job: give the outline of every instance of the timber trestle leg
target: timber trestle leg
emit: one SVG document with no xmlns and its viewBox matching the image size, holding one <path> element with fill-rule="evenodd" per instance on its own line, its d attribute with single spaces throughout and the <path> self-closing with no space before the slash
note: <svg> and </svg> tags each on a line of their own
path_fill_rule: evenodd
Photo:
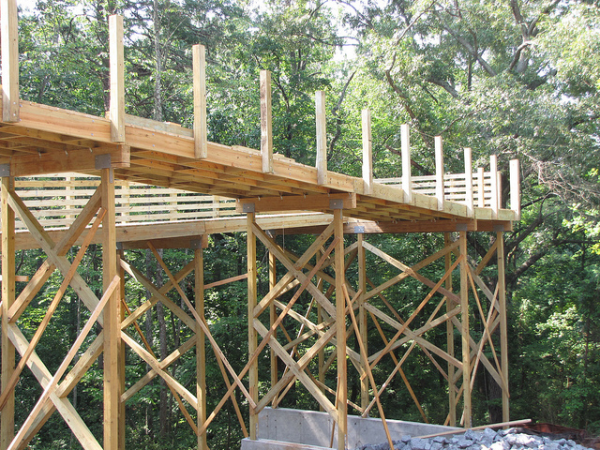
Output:
<svg viewBox="0 0 600 450">
<path fill-rule="evenodd" d="M 12 177 L 2 177 L 2 260 L 3 270 L 2 303 L 2 391 L 0 398 L 2 425 L 0 440 L 3 450 L 23 449 L 55 411 L 59 412 L 83 448 L 98 450 L 102 448 L 67 397 L 102 352 L 105 359 L 105 426 L 112 442 L 104 442 L 104 449 L 118 449 L 120 400 L 119 355 L 121 342 L 119 336 L 119 318 L 120 278 L 117 271 L 114 223 L 114 187 L 111 169 L 104 169 L 100 186 L 58 242 L 54 241 L 14 191 Z M 49 371 L 42 358 L 36 351 L 36 347 L 60 303 L 68 287 L 72 287 L 91 314 L 54 374 Z M 15 217 L 23 223 L 45 253 L 46 259 L 17 296 L 15 290 L 14 239 Z M 62 281 L 46 311 L 45 315 L 30 341 L 24 335 L 19 327 L 19 319 L 55 270 L 61 271 Z M 99 299 L 77 271 L 86 251 L 101 227 L 104 247 L 103 262 L 104 293 Z M 25 368 L 29 369 L 42 387 L 42 394 L 17 431 L 14 430 L 14 400 L 17 384 Z M 97 322 L 103 329 L 83 351 L 82 348 Z M 65 256 L 76 242 L 79 248 L 72 261 Z M 15 349 L 22 357 L 15 366 Z M 77 363 L 70 366 L 77 355 Z"/>
</svg>

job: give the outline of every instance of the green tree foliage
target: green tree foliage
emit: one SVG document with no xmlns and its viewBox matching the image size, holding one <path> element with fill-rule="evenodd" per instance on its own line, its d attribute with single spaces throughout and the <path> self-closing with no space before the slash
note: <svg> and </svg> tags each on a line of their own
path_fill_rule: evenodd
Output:
<svg viewBox="0 0 600 450">
<path fill-rule="evenodd" d="M 315 159 L 314 91 L 327 91 L 329 169 L 357 176 L 361 173 L 360 110 L 371 109 L 375 177 L 399 176 L 400 123 L 410 123 L 414 175 L 434 172 L 433 136 L 444 137 L 447 172 L 463 172 L 462 148 L 472 147 L 476 165 L 486 165 L 490 155 L 497 154 L 504 174 L 510 158 L 519 157 L 522 167 L 523 217 L 506 236 L 512 415 L 600 431 L 600 366 L 600 319 L 595 307 L 600 290 L 599 166 L 600 16 L 598 1 L 504 2 L 393 0 L 379 2 L 271 0 L 261 5 L 228 0 L 41 0 L 20 10 L 21 95 L 28 100 L 99 115 L 108 110 L 108 16 L 116 12 L 125 16 L 126 100 L 128 113 L 192 126 L 191 45 L 199 43 L 206 45 L 208 65 L 208 125 L 210 141 L 259 148 L 259 70 L 272 71 L 274 151 L 311 165 Z M 138 393 L 127 411 L 130 446 L 149 448 L 193 448 L 195 439 L 169 393 L 156 381 Z M 246 284 L 238 281 L 206 292 L 207 318 L 213 334 L 238 372 L 246 359 Z M 89 313 L 70 290 L 40 345 L 50 371 L 56 368 Z M 445 380 L 417 348 L 403 367 L 428 417 L 439 423 L 446 418 Z M 213 235 L 205 256 L 206 283 L 246 273 L 245 235 Z M 408 263 L 424 259 L 442 246 L 440 235 L 417 234 L 409 236 L 371 236 L 368 241 Z M 97 362 L 70 397 L 95 435 L 101 437 L 102 360 Z M 155 312 L 140 324 L 157 355 L 163 346 L 170 352 L 192 335 L 168 310 L 161 319 Z M 242 435 L 230 401 L 208 431 L 210 448 L 234 448 Z M 390 418 L 422 420 L 401 380 L 396 378 L 382 397 Z M 489 378 L 479 375 L 476 386 L 475 422 L 498 421 L 498 393 Z M 61 419 L 55 416 L 30 445 L 34 448 L 73 448 L 77 445 Z M 19 322 L 30 339 L 61 280 L 55 273 Z M 426 294 L 422 285 L 410 281 L 385 292 L 407 316 Z M 79 270 L 97 293 L 101 292 L 101 250 L 93 245 Z M 213 407 L 227 390 L 214 356 L 208 348 L 209 408 Z M 144 251 L 126 251 L 126 259 L 158 283 L 167 278 Z M 19 423 L 42 391 L 32 378 L 24 375 L 19 385 L 23 407 L 17 410 Z M 184 385 L 194 385 L 195 360 L 191 354 L 169 369 Z M 19 274 L 33 274 L 44 259 L 37 250 L 19 253 Z M 293 387 L 281 406 L 319 408 L 301 387 Z M 165 262 L 176 271 L 190 260 L 191 251 L 164 251 Z M 278 236 L 278 241 L 288 250 L 299 253 L 308 246 L 306 236 Z M 396 275 L 390 267 L 374 259 L 368 262 L 376 284 Z M 146 300 L 147 293 L 137 282 L 127 281 L 128 302 L 132 308 Z M 470 238 L 474 258 L 481 256 L 494 237 L 474 232 Z M 128 355 L 127 376 L 134 381 L 147 371 L 144 362 Z M 267 290 L 266 256 L 259 246 L 259 289 Z M 353 374 L 349 383 L 349 399 L 359 401 L 360 387 Z M 375 378 L 383 380 L 393 364 L 386 360 L 376 369 Z M 441 263 L 427 268 L 425 275 L 438 280 L 444 270 Z M 444 346 L 445 331 L 430 331 L 427 338 Z M 483 273 L 486 282 L 493 286 L 496 275 L 493 266 Z M 188 296 L 193 300 L 193 279 L 181 283 Z M 261 379 L 268 379 L 268 361 L 260 360 Z M 311 299 L 302 295 L 297 307 L 307 310 Z M 369 329 L 370 342 L 379 342 L 376 328 Z M 508 183 L 504 176 L 503 203 L 508 201 Z M 288 333 L 293 336 L 299 328 L 286 323 Z M 356 267 L 352 264 L 348 277 L 355 282 Z M 161 433 L 161 416 L 170 427 Z M 248 407 L 236 393 L 244 415 Z"/>
</svg>

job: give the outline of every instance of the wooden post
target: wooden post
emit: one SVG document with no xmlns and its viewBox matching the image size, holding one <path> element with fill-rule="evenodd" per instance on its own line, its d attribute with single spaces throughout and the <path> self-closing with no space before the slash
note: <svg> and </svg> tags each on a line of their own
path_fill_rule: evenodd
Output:
<svg viewBox="0 0 600 450">
<path fill-rule="evenodd" d="M 521 208 L 520 175 L 520 164 L 518 159 L 510 160 L 510 196 L 511 210 L 513 210 L 515 214 L 515 220 L 521 220 Z"/>
<path fill-rule="evenodd" d="M 206 404 L 206 392 L 205 335 L 201 327 L 198 327 L 196 334 L 196 360 L 197 382 L 196 390 L 197 392 L 197 426 L 199 430 L 206 420 L 207 415 Z M 204 301 L 204 282 L 202 241 L 193 241 L 195 270 L 194 274 L 195 280 L 195 309 L 201 319 L 205 320 Z M 208 433 L 204 433 L 198 436 L 197 445 L 199 450 L 208 450 L 206 437 Z"/>
<path fill-rule="evenodd" d="M 124 369 L 119 367 L 121 342 L 120 335 L 120 304 L 119 291 L 115 290 L 108 301 L 104 310 L 104 445 L 104 450 L 119 450 L 119 442 L 120 380 L 120 371 Z M 118 274 L 116 244 L 115 209 L 115 190 L 112 169 L 104 167 L 101 171 L 101 190 L 102 196 L 101 203 L 106 212 L 102 225 L 103 247 L 103 287 L 106 291 L 114 277 Z"/>
<path fill-rule="evenodd" d="M 123 31 L 123 16 L 113 15 L 109 17 L 110 46 L 110 110 L 109 114 L 111 123 L 111 138 L 113 142 L 125 142 L 125 99 L 124 66 Z"/>
<path fill-rule="evenodd" d="M 261 122 L 261 143 L 262 165 L 262 171 L 265 173 L 273 173 L 273 146 L 272 123 L 272 104 L 271 97 L 272 93 L 271 86 L 271 72 L 266 70 L 261 70 L 260 75 L 260 100 Z"/>
<path fill-rule="evenodd" d="M 363 152 L 362 175 L 364 186 L 364 194 L 372 194 L 373 189 L 373 175 L 372 152 L 371 116 L 370 111 L 365 108 L 362 112 L 362 142 Z"/>
<path fill-rule="evenodd" d="M 2 356 L 1 367 L 2 371 L 0 376 L 2 388 L 7 385 L 15 369 L 15 348 L 8 337 L 9 321 L 9 309 L 15 301 L 15 214 L 8 203 L 9 194 L 14 192 L 14 177 L 2 177 L 1 203 L 2 231 L 2 317 L 1 344 Z M 0 430 L 0 450 L 6 450 L 9 446 L 14 437 L 14 422 L 15 400 L 13 388 L 1 413 Z"/>
<path fill-rule="evenodd" d="M 120 339 L 119 360 L 119 384 L 120 394 L 126 391 L 126 376 L 125 372 L 126 358 L 126 344 Z M 125 449 L 126 439 L 126 403 L 119 400 L 119 449 Z M 117 265 L 121 282 L 119 288 L 119 305 L 122 305 L 126 298 L 125 285 L 125 271 L 120 262 L 124 257 L 124 251 L 119 248 L 117 256 Z M 119 317 L 119 326 L 125 318 L 125 308 L 120 306 Z"/>
<path fill-rule="evenodd" d="M 408 124 L 403 124 L 401 127 L 401 146 L 402 168 L 402 187 L 404 195 L 404 203 L 412 203 L 411 157 L 410 140 L 410 129 Z"/>
<path fill-rule="evenodd" d="M 443 147 L 442 140 L 441 136 L 436 136 L 434 140 L 435 141 L 435 145 L 436 179 L 436 196 L 438 204 L 438 210 L 444 210 L 444 194 L 445 190 L 444 183 L 444 164 Z"/>
<path fill-rule="evenodd" d="M 18 24 L 17 4 L 16 0 L 2 0 L 0 12 L 1 14 L 1 44 L 2 66 L 3 116 L 3 122 L 18 122 L 20 106 L 19 101 L 19 71 Z"/>
<path fill-rule="evenodd" d="M 456 426 L 456 401 L 455 368 L 453 364 L 448 363 L 449 402 L 449 426 Z M 454 325 L 450 319 L 446 323 L 447 345 L 447 353 L 453 358 L 455 354 Z M 452 252 L 448 252 L 445 256 L 445 269 L 447 273 L 452 266 L 452 262 L 451 258 Z M 452 275 L 449 275 L 445 282 L 445 288 L 452 293 Z M 450 233 L 445 232 L 444 235 L 444 246 L 446 247 L 452 244 L 450 237 Z M 451 300 L 446 297 L 446 309 L 448 313 L 453 310 L 454 306 Z"/>
<path fill-rule="evenodd" d="M 473 181 L 472 158 L 472 153 L 471 148 L 465 148 L 464 151 L 465 180 L 465 203 L 467 207 L 467 213 L 469 217 L 473 217 L 474 212 L 473 209 L 474 204 L 473 187 Z"/>
<path fill-rule="evenodd" d="M 334 209 L 334 237 L 339 240 L 335 250 L 335 263 L 336 321 L 337 362 L 338 374 L 337 397 L 337 404 L 338 419 L 337 428 L 338 450 L 345 450 L 345 446 L 347 434 L 347 378 L 346 355 L 346 316 L 345 299 L 343 290 L 345 282 L 344 237 L 343 232 L 343 209 Z"/>
<path fill-rule="evenodd" d="M 321 347 L 318 353 L 318 378 L 321 384 L 321 392 L 326 393 L 324 388 L 326 379 L 325 360 L 325 354 L 324 347 Z M 324 321 L 323 308 L 319 302 L 317 302 L 317 323 L 320 324 Z M 317 285 L 319 289 L 322 289 L 323 284 L 321 276 L 320 278 L 319 276 Z M 323 253 L 320 250 L 316 252 L 317 260 L 319 260 Z M 324 411 L 323 405 L 319 404 L 319 410 Z"/>
<path fill-rule="evenodd" d="M 500 319 L 501 356 L 501 364 L 502 378 L 507 385 L 502 386 L 502 408 L 503 422 L 510 422 L 509 399 L 509 389 L 508 382 L 509 378 L 508 365 L 508 341 L 507 318 L 506 296 L 505 283 L 505 258 L 504 235 L 503 231 L 497 232 L 497 253 L 498 275 L 498 300 Z"/>
<path fill-rule="evenodd" d="M 275 286 L 277 282 L 276 269 L 276 256 L 269 250 L 269 291 L 271 291 Z M 271 349 L 270 353 L 271 363 L 271 387 L 274 387 L 278 381 L 278 358 L 275 350 Z M 271 328 L 277 319 L 277 314 L 274 302 L 269 305 L 270 322 Z M 275 330 L 272 335 L 272 339 L 277 339 L 277 331 Z M 274 398 L 273 407 L 276 404 Z"/>
<path fill-rule="evenodd" d="M 498 166 L 497 155 L 491 155 L 490 158 L 491 187 L 491 200 L 492 218 L 497 220 L 498 214 L 498 210 L 499 206 L 498 197 L 499 193 L 498 184 Z"/>
<path fill-rule="evenodd" d="M 471 372 L 470 367 L 470 349 L 469 304 L 469 292 L 467 268 L 467 231 L 460 231 L 459 242 L 460 254 L 463 259 L 460 263 L 460 276 L 461 320 L 462 350 L 463 378 L 463 404 L 464 428 L 471 428 L 471 423 L 472 412 L 471 401 L 470 376 Z"/>
<path fill-rule="evenodd" d="M 207 157 L 207 116 L 206 93 L 206 75 L 205 48 L 203 45 L 197 44 L 192 46 L 193 66 L 193 80 L 194 114 L 193 132 L 194 136 L 194 157 L 200 159 Z"/>
<path fill-rule="evenodd" d="M 327 180 L 327 147 L 326 124 L 326 99 L 324 91 L 316 91 L 316 137 L 317 145 L 316 143 L 317 153 L 316 157 L 317 179 L 319 185 L 326 184 Z"/>
<path fill-rule="evenodd" d="M 367 312 L 364 307 L 364 301 L 367 291 L 366 258 L 366 252 L 363 244 L 364 236 L 362 233 L 358 235 L 358 261 L 359 271 L 358 275 L 359 283 L 359 288 L 362 292 L 360 302 L 358 321 L 361 339 L 366 350 L 368 348 L 368 339 L 367 316 Z M 361 407 L 364 411 L 368 407 L 370 402 L 369 393 L 369 381 L 367 376 L 361 379 Z M 369 361 L 363 361 L 361 357 L 361 364 L 366 372 L 369 368 Z"/>
<path fill-rule="evenodd" d="M 257 338 L 257 332 L 254 326 L 254 309 L 257 303 L 257 278 L 256 255 L 256 238 L 252 228 L 255 218 L 255 212 L 249 212 L 247 215 L 247 257 L 248 281 L 248 354 L 253 355 L 258 347 Z M 256 402 L 258 401 L 258 359 L 255 358 L 249 369 L 249 393 L 251 398 Z M 250 428 L 249 435 L 251 440 L 257 440 L 258 414 L 250 405 L 249 422 Z"/>
</svg>

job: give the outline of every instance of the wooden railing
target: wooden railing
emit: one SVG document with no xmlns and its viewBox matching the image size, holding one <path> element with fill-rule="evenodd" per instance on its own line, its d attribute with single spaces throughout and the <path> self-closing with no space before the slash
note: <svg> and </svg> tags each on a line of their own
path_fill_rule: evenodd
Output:
<svg viewBox="0 0 600 450">
<path fill-rule="evenodd" d="M 139 223 L 173 221 L 205 219 L 237 215 L 235 208 L 235 200 L 214 196 L 117 180 L 115 186 L 117 223 Z M 60 174 L 62 175 L 30 178 L 17 178 L 15 182 L 15 190 L 31 211 L 44 227 L 59 228 L 68 226 L 94 193 L 100 182 L 99 177 L 83 177 L 77 174 Z M 18 218 L 16 224 L 17 229 L 24 229 L 25 225 Z"/>
<path fill-rule="evenodd" d="M 471 181 L 473 197 L 473 202 L 475 207 L 492 208 L 492 173 L 481 170 L 472 174 Z M 466 174 L 444 174 L 444 199 L 467 205 L 469 192 L 467 189 L 467 178 Z M 415 176 L 411 177 L 411 181 L 412 191 L 418 193 L 426 195 L 435 196 L 437 192 L 437 180 L 435 175 L 429 176 Z M 402 178 L 386 178 L 373 180 L 378 183 L 402 187 Z"/>
</svg>

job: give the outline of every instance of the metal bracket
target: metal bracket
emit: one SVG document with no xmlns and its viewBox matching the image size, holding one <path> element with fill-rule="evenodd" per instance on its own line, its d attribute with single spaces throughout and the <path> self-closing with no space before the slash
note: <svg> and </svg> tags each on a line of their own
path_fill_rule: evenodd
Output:
<svg viewBox="0 0 600 450">
<path fill-rule="evenodd" d="M 0 177 L 5 177 L 10 176 L 10 164 L 0 164 Z"/>
<path fill-rule="evenodd" d="M 110 169 L 111 167 L 111 155 L 109 154 L 103 154 L 99 155 L 95 155 L 95 168 L 96 170 L 105 169 Z"/>
<path fill-rule="evenodd" d="M 255 211 L 255 204 L 253 203 L 245 203 L 242 205 L 242 209 L 243 213 L 254 213 Z"/>
<path fill-rule="evenodd" d="M 123 242 L 117 242 L 116 245 L 116 249 L 118 250 L 122 250 L 124 249 Z"/>
<path fill-rule="evenodd" d="M 343 209 L 343 200 L 341 199 L 330 199 L 329 206 L 330 209 L 335 210 L 339 210 Z"/>
<path fill-rule="evenodd" d="M 505 230 L 505 226 L 502 224 L 497 224 L 495 225 L 494 226 L 494 232 L 504 232 Z"/>
<path fill-rule="evenodd" d="M 363 226 L 354 226 L 354 233 L 357 234 L 363 234 L 365 231 L 365 227 Z"/>
<path fill-rule="evenodd" d="M 190 248 L 193 249 L 202 249 L 202 239 L 195 239 L 190 241 Z"/>
<path fill-rule="evenodd" d="M 468 228 L 467 224 L 463 223 L 459 224 L 456 224 L 456 231 L 464 231 L 464 232 L 468 231 Z"/>
</svg>

